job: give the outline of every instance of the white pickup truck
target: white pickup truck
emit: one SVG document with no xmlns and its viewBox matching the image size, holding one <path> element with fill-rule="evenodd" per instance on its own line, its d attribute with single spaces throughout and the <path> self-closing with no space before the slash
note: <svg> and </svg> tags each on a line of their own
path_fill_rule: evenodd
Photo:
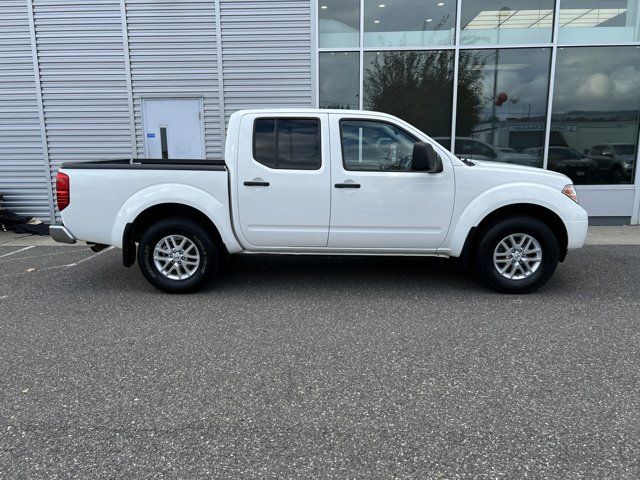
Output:
<svg viewBox="0 0 640 480">
<path fill-rule="evenodd" d="M 125 266 L 130 267 L 136 259 L 146 279 L 165 292 L 190 292 L 199 289 L 218 271 L 219 264 L 228 254 L 253 253 L 344 255 L 408 255 L 460 257 L 477 271 L 481 280 L 499 292 L 528 293 L 545 284 L 569 250 L 583 246 L 589 222 L 568 176 L 530 167 L 458 159 L 428 136 L 398 118 L 378 112 L 298 109 L 241 110 L 230 117 L 224 160 L 162 160 L 138 159 L 64 164 L 57 176 L 57 198 L 63 224 L 50 227 L 53 239 L 70 244 L 80 239 L 100 246 L 111 245 L 122 249 Z"/>
</svg>

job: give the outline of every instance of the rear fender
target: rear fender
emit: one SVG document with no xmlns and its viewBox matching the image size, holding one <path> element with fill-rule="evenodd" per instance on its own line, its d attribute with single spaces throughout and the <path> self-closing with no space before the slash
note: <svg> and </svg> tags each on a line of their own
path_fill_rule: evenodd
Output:
<svg viewBox="0 0 640 480">
<path fill-rule="evenodd" d="M 151 186 L 139 191 L 128 199 L 122 206 L 116 216 L 111 233 L 111 244 L 119 248 L 123 247 L 124 232 L 128 224 L 133 224 L 136 218 L 144 211 L 157 205 L 173 203 L 188 206 L 198 210 L 208 217 L 217 229 L 229 253 L 235 253 L 242 249 L 235 237 L 230 221 L 229 206 L 205 191 L 194 187 L 182 184 L 161 184 Z"/>
</svg>

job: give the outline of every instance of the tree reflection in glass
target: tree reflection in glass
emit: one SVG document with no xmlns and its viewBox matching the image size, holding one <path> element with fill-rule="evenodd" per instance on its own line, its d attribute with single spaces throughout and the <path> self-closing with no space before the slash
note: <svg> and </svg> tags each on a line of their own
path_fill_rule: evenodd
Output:
<svg viewBox="0 0 640 480">
<path fill-rule="evenodd" d="M 453 65 L 454 53 L 450 51 L 385 51 L 387 52 L 365 52 L 364 93 L 364 105 L 366 109 L 389 113 L 403 119 L 433 137 L 449 136 L 451 127 L 453 86 Z M 442 143 L 445 147 L 449 146 L 446 141 Z"/>
</svg>

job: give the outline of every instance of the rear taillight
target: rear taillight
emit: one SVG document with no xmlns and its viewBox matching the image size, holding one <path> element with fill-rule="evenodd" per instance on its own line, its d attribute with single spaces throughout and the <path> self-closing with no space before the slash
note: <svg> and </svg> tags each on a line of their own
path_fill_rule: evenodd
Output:
<svg viewBox="0 0 640 480">
<path fill-rule="evenodd" d="M 70 184 L 68 175 L 67 175 L 58 171 L 56 179 L 56 184 L 57 204 L 59 211 L 63 210 L 69 205 L 70 201 Z"/>
</svg>

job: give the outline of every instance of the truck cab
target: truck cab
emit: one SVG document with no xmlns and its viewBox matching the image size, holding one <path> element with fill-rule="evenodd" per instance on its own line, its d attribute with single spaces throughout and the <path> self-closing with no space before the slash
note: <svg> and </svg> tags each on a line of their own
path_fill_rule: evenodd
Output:
<svg viewBox="0 0 640 480">
<path fill-rule="evenodd" d="M 254 134 L 239 141 L 237 152 L 227 150 L 227 158 L 236 166 L 231 171 L 232 198 L 239 208 L 233 210 L 239 241 L 249 250 L 327 250 L 345 252 L 364 249 L 380 252 L 410 252 L 435 253 L 448 232 L 454 203 L 455 190 L 453 166 L 443 148 L 431 142 L 438 160 L 438 171 L 417 171 L 412 163 L 413 146 L 420 141 L 417 131 L 396 125 L 383 115 L 332 113 L 283 113 L 274 118 L 265 116 L 260 112 L 249 112 L 232 120 L 230 129 Z"/>
</svg>

